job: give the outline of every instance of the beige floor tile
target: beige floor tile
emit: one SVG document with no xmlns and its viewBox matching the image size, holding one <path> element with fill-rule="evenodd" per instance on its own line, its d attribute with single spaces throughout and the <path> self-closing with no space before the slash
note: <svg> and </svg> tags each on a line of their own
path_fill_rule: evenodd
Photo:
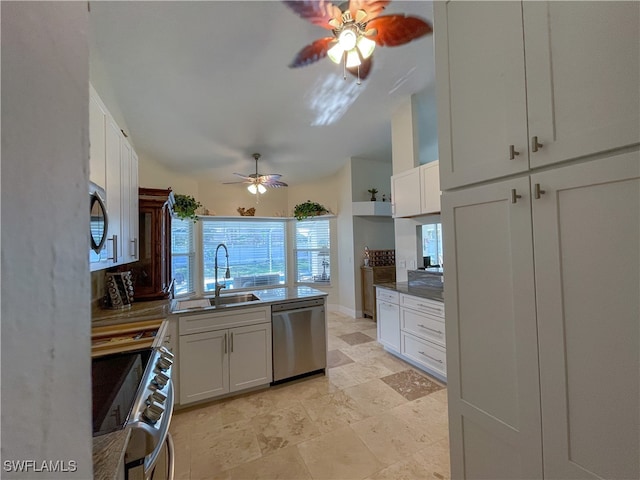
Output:
<svg viewBox="0 0 640 480">
<path fill-rule="evenodd" d="M 357 362 L 330 369 L 329 374 L 330 381 L 340 388 L 345 388 L 389 375 L 393 373 L 384 366 L 376 364 L 367 365 Z"/>
<path fill-rule="evenodd" d="M 329 350 L 327 354 L 327 368 L 333 368 L 355 362 L 349 357 L 340 350 L 335 349 L 333 350 Z"/>
<path fill-rule="evenodd" d="M 251 427 L 247 425 L 244 429 L 219 433 L 215 435 L 202 433 L 192 435 L 190 460 L 192 478 L 211 478 L 223 471 L 261 457 L 260 447 L 256 436 Z"/>
<path fill-rule="evenodd" d="M 344 480 L 352 480 L 363 479 L 382 468 L 382 465 L 350 428 L 344 427 L 298 445 L 298 449 L 313 479 Z"/>
<path fill-rule="evenodd" d="M 372 356 L 378 356 L 383 355 L 384 351 L 381 345 L 376 341 L 370 341 L 372 342 L 363 343 L 355 345 L 350 345 L 346 347 L 341 348 L 340 350 L 353 359 L 357 361 L 368 358 Z"/>
<path fill-rule="evenodd" d="M 369 415 L 378 415 L 394 407 L 407 403 L 407 399 L 395 391 L 379 379 L 375 379 L 364 383 L 347 388 L 343 391 L 348 395 L 353 398 L 363 411 Z"/>
<path fill-rule="evenodd" d="M 366 365 L 376 365 L 383 366 L 394 373 L 400 372 L 411 368 L 409 364 L 387 352 L 382 351 L 378 352 L 375 352 L 358 360 L 359 363 Z"/>
<path fill-rule="evenodd" d="M 430 444 L 431 438 L 420 433 L 405 421 L 390 414 L 383 414 L 368 418 L 350 426 L 354 431 L 381 463 L 385 465 L 390 465 Z"/>
<path fill-rule="evenodd" d="M 352 397 L 340 390 L 339 391 L 319 397 L 305 400 L 302 403 L 310 418 L 318 427 L 321 433 L 329 432 L 364 419 L 368 416 Z"/>
<path fill-rule="evenodd" d="M 291 446 L 279 450 L 273 453 L 234 468 L 226 472 L 230 480 L 309 480 L 311 477 L 300 454 L 295 446 Z"/>
<path fill-rule="evenodd" d="M 414 459 L 425 468 L 430 475 L 426 478 L 430 478 L 442 480 L 447 480 L 451 478 L 450 471 L 449 440 L 447 439 L 443 439 L 413 454 L 412 458 Z"/>
<path fill-rule="evenodd" d="M 423 438 L 425 443 L 430 444 L 437 442 L 444 439 L 448 439 L 448 419 L 447 406 L 443 403 L 441 399 L 431 399 L 430 395 L 393 408 L 388 412 L 392 415 L 408 423 L 415 432 Z"/>
<path fill-rule="evenodd" d="M 360 331 L 357 331 L 352 333 L 341 335 L 338 337 L 350 345 L 357 345 L 367 343 L 374 341 L 374 338 L 370 337 L 371 336 L 365 334 Z"/>
<path fill-rule="evenodd" d="M 318 426 L 312 422 L 303 406 L 299 404 L 295 406 L 287 409 L 278 410 L 262 415 L 256 416 L 251 420 L 251 424 L 255 432 L 263 455 L 267 454 L 279 449 L 294 445 L 319 435 L 320 433 Z"/>
<path fill-rule="evenodd" d="M 346 347 L 350 347 L 348 343 L 338 337 L 338 336 L 343 334 L 337 331 L 337 334 L 332 334 L 330 330 L 327 338 L 327 342 L 329 350 L 339 349 L 340 350 Z"/>
</svg>

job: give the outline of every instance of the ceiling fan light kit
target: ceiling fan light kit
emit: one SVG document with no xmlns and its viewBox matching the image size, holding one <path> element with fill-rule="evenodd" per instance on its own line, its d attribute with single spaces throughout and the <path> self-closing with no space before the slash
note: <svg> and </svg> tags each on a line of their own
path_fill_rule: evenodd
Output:
<svg viewBox="0 0 640 480">
<path fill-rule="evenodd" d="M 376 45 L 383 46 L 399 46 L 433 32 L 428 22 L 417 17 L 398 14 L 378 16 L 390 2 L 390 0 L 351 0 L 342 4 L 340 8 L 328 0 L 284 0 L 285 4 L 301 17 L 315 24 L 332 31 L 334 37 L 325 37 L 317 40 L 301 49 L 288 67 L 295 68 L 311 64 L 327 56 L 336 64 L 343 64 L 345 80 L 347 71 L 357 77 L 357 83 L 367 78 L 372 66 L 372 55 Z"/>
</svg>

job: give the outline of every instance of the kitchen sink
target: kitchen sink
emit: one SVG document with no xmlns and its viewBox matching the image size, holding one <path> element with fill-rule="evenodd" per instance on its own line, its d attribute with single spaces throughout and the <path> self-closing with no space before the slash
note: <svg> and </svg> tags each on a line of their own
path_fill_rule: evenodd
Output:
<svg viewBox="0 0 640 480">
<path fill-rule="evenodd" d="M 177 301 L 173 307 L 172 311 L 190 310 L 209 309 L 212 307 L 221 307 L 237 305 L 260 301 L 260 298 L 252 293 L 240 293 L 236 294 L 228 294 L 219 296 L 217 303 L 214 297 L 198 298 L 194 299 Z"/>
<path fill-rule="evenodd" d="M 215 306 L 230 305 L 234 304 L 251 302 L 260 301 L 259 297 L 258 297 L 252 293 L 244 293 L 240 294 L 234 294 L 220 295 L 217 300 L 214 298 L 209 298 L 211 306 Z"/>
</svg>

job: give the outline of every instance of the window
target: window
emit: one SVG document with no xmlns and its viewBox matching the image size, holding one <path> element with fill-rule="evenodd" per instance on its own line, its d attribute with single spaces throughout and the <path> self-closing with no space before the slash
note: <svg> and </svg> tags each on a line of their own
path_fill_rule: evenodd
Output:
<svg viewBox="0 0 640 480">
<path fill-rule="evenodd" d="M 424 267 L 429 266 L 426 264 L 433 265 L 442 265 L 443 261 L 442 236 L 442 228 L 441 223 L 422 225 L 422 248 Z"/>
<path fill-rule="evenodd" d="M 222 246 L 218 251 L 218 281 L 226 286 L 228 290 L 282 285 L 286 283 L 286 221 L 262 220 L 248 220 L 244 218 L 239 220 L 228 219 L 222 220 L 202 219 L 203 247 L 203 282 L 204 292 L 211 292 L 215 290 L 215 255 L 218 244 L 224 244 L 228 251 L 230 278 L 225 278 L 227 264 L 226 253 Z"/>
<path fill-rule="evenodd" d="M 193 233 L 194 229 L 194 223 L 190 220 L 180 220 L 176 218 L 172 218 L 171 225 L 171 267 L 172 277 L 175 281 L 174 286 L 175 295 L 182 295 L 194 292 L 194 270 L 195 256 L 194 237 Z"/>
<path fill-rule="evenodd" d="M 296 281 L 299 283 L 321 283 L 326 284 L 330 283 L 330 220 L 325 220 L 310 219 L 308 220 L 296 221 L 295 238 Z"/>
</svg>

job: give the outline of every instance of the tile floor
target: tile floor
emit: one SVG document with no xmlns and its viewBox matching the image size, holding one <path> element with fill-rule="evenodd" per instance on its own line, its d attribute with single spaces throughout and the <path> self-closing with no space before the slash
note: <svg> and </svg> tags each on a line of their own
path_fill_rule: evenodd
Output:
<svg viewBox="0 0 640 480">
<path fill-rule="evenodd" d="M 370 318 L 355 319 L 336 313 L 329 313 L 329 368 L 326 375 L 317 376 L 177 411 L 173 417 L 171 429 L 176 449 L 175 479 L 290 479 L 294 480 L 317 479 L 339 480 L 366 479 L 444 480 L 450 478 L 446 388 L 440 383 L 384 351 L 376 341 L 376 325 Z"/>
</svg>

